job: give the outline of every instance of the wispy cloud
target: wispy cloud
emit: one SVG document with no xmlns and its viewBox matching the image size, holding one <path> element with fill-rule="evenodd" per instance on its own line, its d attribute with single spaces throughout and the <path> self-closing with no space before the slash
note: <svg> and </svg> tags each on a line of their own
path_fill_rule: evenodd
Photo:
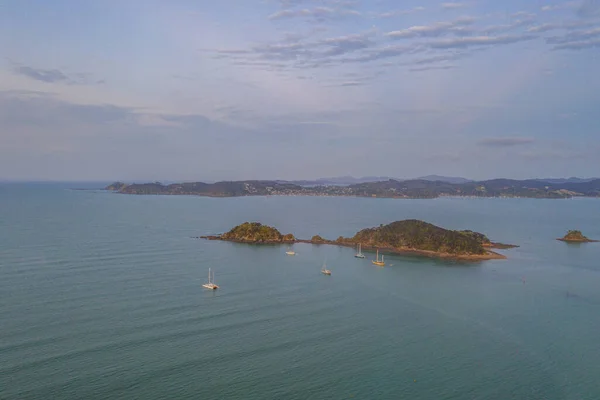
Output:
<svg viewBox="0 0 600 400">
<path fill-rule="evenodd" d="M 600 36 L 600 27 L 594 29 L 582 31 L 576 31 L 568 33 L 563 36 L 557 36 L 551 37 L 546 40 L 548 44 L 565 44 L 565 43 L 582 41 L 598 37 Z"/>
<path fill-rule="evenodd" d="M 434 66 L 418 67 L 410 68 L 409 71 L 414 72 L 422 72 L 432 70 L 444 70 L 453 69 L 457 67 L 452 65 L 448 65 L 446 66 Z"/>
<path fill-rule="evenodd" d="M 584 28 L 589 27 L 594 27 L 599 25 L 600 21 L 592 20 L 584 20 L 581 19 L 577 20 L 567 21 L 556 23 L 545 23 L 528 28 L 527 31 L 531 33 L 541 33 L 559 29 L 568 30 L 572 30 Z"/>
<path fill-rule="evenodd" d="M 428 43 L 428 46 L 439 49 L 462 48 L 477 46 L 503 45 L 536 39 L 538 36 L 530 35 L 505 35 L 503 36 L 483 36 L 447 39 L 441 39 Z"/>
<path fill-rule="evenodd" d="M 534 142 L 534 138 L 524 137 L 490 137 L 492 138 L 487 138 L 479 141 L 478 144 L 483 146 L 498 147 L 510 147 L 530 144 Z"/>
<path fill-rule="evenodd" d="M 464 8 L 468 6 L 468 4 L 463 2 L 445 2 L 441 4 L 441 6 L 442 8 L 448 10 L 455 9 L 459 9 Z"/>
<path fill-rule="evenodd" d="M 293 18 L 304 18 L 318 21 L 322 21 L 352 16 L 361 16 L 360 12 L 351 9 L 323 7 L 317 7 L 310 9 L 286 9 L 278 11 L 268 16 L 268 19 L 273 20 L 277 20 Z"/>
<path fill-rule="evenodd" d="M 532 19 L 536 17 L 536 14 L 534 13 L 529 12 L 525 11 L 520 11 L 518 12 L 513 13 L 510 15 L 513 19 L 514 18 Z"/>
<path fill-rule="evenodd" d="M 61 82 L 65 82 L 70 79 L 64 73 L 59 70 L 55 69 L 47 70 L 49 69 L 39 69 L 27 66 L 15 66 L 12 71 L 18 74 L 23 75 L 35 80 L 48 83 Z"/>
<path fill-rule="evenodd" d="M 413 26 L 406 29 L 388 32 L 386 36 L 396 39 L 404 39 L 420 37 L 432 37 L 441 36 L 453 33 L 458 33 L 464 26 L 473 24 L 476 20 L 474 17 L 462 17 L 453 21 L 445 22 L 438 22 L 431 25 Z"/>
<path fill-rule="evenodd" d="M 88 74 L 80 73 L 66 73 L 57 69 L 51 69 L 35 68 L 30 66 L 15 64 L 12 68 L 13 73 L 27 77 L 40 82 L 51 83 L 62 83 L 75 85 L 76 84 L 101 84 L 106 83 L 102 80 L 93 81 Z"/>
<path fill-rule="evenodd" d="M 411 9 L 399 10 L 387 11 L 389 12 L 378 13 L 374 14 L 375 17 L 384 18 L 390 18 L 399 16 L 403 16 L 413 14 L 419 12 L 425 11 L 425 7 L 419 6 L 420 7 L 415 7 Z"/>
<path fill-rule="evenodd" d="M 567 1 L 569 2 L 555 4 L 547 5 L 541 7 L 541 11 L 547 12 L 568 9 L 574 9 L 578 8 L 581 4 L 581 2 L 579 1 Z"/>
<path fill-rule="evenodd" d="M 596 39 L 592 40 L 588 40 L 572 42 L 557 45 L 553 47 L 553 50 L 580 50 L 594 48 L 600 48 L 600 39 Z"/>
</svg>

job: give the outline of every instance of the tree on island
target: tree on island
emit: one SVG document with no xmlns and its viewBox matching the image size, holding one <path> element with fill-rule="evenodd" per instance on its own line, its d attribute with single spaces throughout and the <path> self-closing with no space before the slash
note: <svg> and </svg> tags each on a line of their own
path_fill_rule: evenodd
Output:
<svg viewBox="0 0 600 400">
<path fill-rule="evenodd" d="M 569 230 L 567 234 L 562 238 L 558 239 L 559 240 L 567 242 L 596 242 L 596 240 L 594 240 L 590 239 L 583 235 L 581 231 L 577 230 Z"/>
<path fill-rule="evenodd" d="M 313 243 L 322 243 L 326 242 L 326 239 L 325 239 L 319 235 L 314 235 L 311 239 L 310 241 Z"/>
<path fill-rule="evenodd" d="M 275 228 L 255 222 L 246 222 L 235 227 L 220 237 L 224 240 L 228 240 L 252 243 L 266 243 L 289 242 L 295 242 L 295 237 L 291 234 L 283 235 Z"/>
</svg>

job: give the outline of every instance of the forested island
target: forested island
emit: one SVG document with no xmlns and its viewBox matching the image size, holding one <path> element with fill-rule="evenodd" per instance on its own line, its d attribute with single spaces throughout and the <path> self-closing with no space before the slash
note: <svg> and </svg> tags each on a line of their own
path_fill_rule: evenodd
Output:
<svg viewBox="0 0 600 400">
<path fill-rule="evenodd" d="M 577 230 L 569 230 L 567 234 L 563 237 L 556 240 L 558 240 L 571 243 L 579 243 L 594 242 L 598 242 L 598 240 L 594 240 L 590 239 L 583 235 L 581 231 Z"/>
<path fill-rule="evenodd" d="M 278 196 L 287 195 L 310 196 L 350 196 L 384 198 L 419 198 L 428 199 L 446 196 L 481 197 L 512 197 L 558 199 L 577 197 L 600 197 L 600 178 L 585 182 L 499 179 L 476 182 L 472 181 L 456 183 L 420 179 L 414 180 L 401 180 L 390 179 L 383 181 L 369 182 L 346 185 L 327 185 L 305 186 L 293 182 L 257 180 L 239 181 L 227 181 L 212 183 L 196 182 L 167 184 L 156 183 L 130 184 L 115 182 L 104 189 L 124 194 L 151 195 L 191 195 L 217 197 L 260 196 Z"/>
<path fill-rule="evenodd" d="M 221 235 L 205 236 L 200 238 L 211 240 L 219 240 L 252 244 L 281 244 L 302 243 L 321 244 L 354 247 L 360 243 L 364 251 L 373 251 L 377 250 L 393 254 L 410 255 L 417 255 L 438 258 L 446 258 L 478 261 L 480 260 L 503 259 L 507 257 L 488 249 L 516 247 L 492 242 L 483 234 L 471 231 L 458 231 L 445 229 L 423 221 L 415 220 L 404 220 L 372 228 L 363 229 L 350 238 L 339 237 L 335 240 L 328 240 L 318 235 L 313 236 L 310 240 L 297 239 L 291 234 L 283 235 L 276 228 L 267 226 L 256 222 L 246 222 Z"/>
</svg>

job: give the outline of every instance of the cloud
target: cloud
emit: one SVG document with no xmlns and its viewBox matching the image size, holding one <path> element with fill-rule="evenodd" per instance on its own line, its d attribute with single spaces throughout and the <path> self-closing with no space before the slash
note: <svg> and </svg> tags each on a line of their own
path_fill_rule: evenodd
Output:
<svg viewBox="0 0 600 400">
<path fill-rule="evenodd" d="M 502 36 L 483 36 L 459 38 L 447 39 L 440 39 L 436 41 L 430 42 L 427 45 L 432 48 L 441 49 L 462 48 L 466 48 L 476 46 L 482 46 L 503 45 L 536 39 L 538 36 L 530 35 L 506 35 Z"/>
<path fill-rule="evenodd" d="M 322 21 L 352 16 L 358 16 L 362 15 L 358 11 L 349 9 L 324 7 L 318 7 L 311 9 L 283 9 L 268 16 L 268 20 L 275 20 L 295 18 L 303 18 L 312 19 L 316 21 Z"/>
<path fill-rule="evenodd" d="M 392 17 L 408 15 L 423 11 L 425 11 L 425 7 L 420 6 L 410 9 L 400 10 L 396 10 L 380 13 L 375 14 L 376 17 L 383 18 L 392 18 Z"/>
<path fill-rule="evenodd" d="M 442 3 L 441 6 L 442 8 L 447 10 L 464 8 L 468 6 L 468 4 L 467 3 L 455 2 L 444 2 L 446 3 Z"/>
<path fill-rule="evenodd" d="M 462 27 L 473 24 L 476 20 L 474 17 L 463 17 L 453 21 L 447 22 L 438 22 L 431 25 L 415 26 L 406 29 L 388 32 L 387 36 L 394 39 L 402 39 L 424 37 L 432 37 L 443 36 L 452 33 L 459 33 Z"/>
<path fill-rule="evenodd" d="M 403 65 L 425 65 L 457 60 L 466 56 L 470 53 L 467 52 L 460 53 L 446 53 L 422 58 L 414 60 L 409 63 Z"/>
<path fill-rule="evenodd" d="M 452 65 L 448 65 L 446 66 L 432 66 L 420 67 L 410 68 L 409 71 L 414 72 L 422 72 L 432 70 L 444 70 L 453 69 L 457 67 Z"/>
<path fill-rule="evenodd" d="M 232 50 L 215 50 L 217 57 L 224 57 L 233 59 L 235 65 L 250 65 L 265 66 L 274 61 L 285 63 L 291 63 L 294 67 L 313 68 L 340 62 L 339 56 L 363 50 L 376 45 L 370 38 L 375 32 L 369 31 L 363 33 L 299 42 L 280 42 L 264 44 L 255 46 L 249 50 L 236 49 Z M 285 68 L 287 64 L 280 64 L 279 68 Z"/>
<path fill-rule="evenodd" d="M 64 81 L 68 81 L 69 79 L 65 74 L 60 71 L 55 69 L 51 70 L 42 69 L 38 69 L 27 66 L 16 66 L 12 69 L 14 73 L 22 75 L 38 81 L 49 83 L 59 82 Z"/>
<path fill-rule="evenodd" d="M 337 84 L 332 85 L 330 86 L 343 87 L 351 87 L 364 86 L 366 83 L 366 81 L 354 80 L 356 81 L 348 81 Z"/>
<path fill-rule="evenodd" d="M 536 15 L 537 14 L 524 11 L 521 11 L 513 13 L 511 15 L 512 18 L 519 18 L 532 19 L 536 17 Z"/>
<path fill-rule="evenodd" d="M 567 2 L 558 4 L 542 6 L 541 11 L 547 12 L 568 9 L 574 9 L 580 6 L 580 1 L 569 1 Z"/>
<path fill-rule="evenodd" d="M 547 44 L 565 44 L 571 42 L 578 42 L 587 40 L 595 38 L 600 36 L 600 27 L 594 29 L 583 31 L 579 31 L 571 32 L 563 36 L 557 36 L 546 39 Z"/>
<path fill-rule="evenodd" d="M 389 58 L 391 58 L 403 55 L 414 54 L 423 51 L 423 47 L 411 44 L 412 45 L 389 45 L 376 48 L 370 50 L 365 54 L 361 56 L 351 59 L 345 60 L 347 62 L 369 62 Z"/>
<path fill-rule="evenodd" d="M 593 27 L 598 25 L 598 21 L 592 20 L 574 20 L 576 21 L 571 21 L 559 23 L 546 23 L 528 28 L 527 31 L 531 33 L 540 33 L 547 32 L 553 30 L 557 30 L 561 29 L 568 30 L 572 30 L 589 27 Z"/>
<path fill-rule="evenodd" d="M 553 50 L 579 50 L 593 48 L 600 48 L 600 39 L 596 39 L 592 40 L 574 42 L 571 42 L 563 44 L 558 45 L 553 47 Z"/>
<path fill-rule="evenodd" d="M 522 137 L 490 137 L 492 138 L 487 138 L 479 141 L 478 144 L 483 146 L 498 147 L 510 147 L 530 144 L 534 142 L 534 138 Z"/>
<path fill-rule="evenodd" d="M 102 84 L 106 82 L 103 80 L 92 80 L 88 74 L 80 73 L 72 73 L 68 74 L 57 69 L 48 69 L 36 68 L 29 66 L 18 64 L 14 64 L 12 68 L 12 72 L 19 75 L 24 76 L 37 81 L 48 83 L 82 84 Z"/>
</svg>

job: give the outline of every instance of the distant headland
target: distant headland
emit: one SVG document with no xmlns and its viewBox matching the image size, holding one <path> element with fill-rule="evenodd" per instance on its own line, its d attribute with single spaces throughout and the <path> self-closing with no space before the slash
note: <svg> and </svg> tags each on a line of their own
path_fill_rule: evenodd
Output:
<svg viewBox="0 0 600 400">
<path fill-rule="evenodd" d="M 319 244 L 354 247 L 361 243 L 362 250 L 386 252 L 392 254 L 425 256 L 435 258 L 453 259 L 469 261 L 479 261 L 495 259 L 505 259 L 505 256 L 490 250 L 492 248 L 509 248 L 518 246 L 496 243 L 492 242 L 483 234 L 471 231 L 457 231 L 445 229 L 423 221 L 415 220 L 404 220 L 372 228 L 363 229 L 350 238 L 339 237 L 335 240 L 327 240 L 316 234 L 309 240 L 298 239 L 292 234 L 283 234 L 275 228 L 256 222 L 246 222 L 221 235 L 205 236 L 199 237 L 203 239 L 226 241 L 251 244 L 287 244 L 300 243 Z"/>
<path fill-rule="evenodd" d="M 567 234 L 563 237 L 556 240 L 567 242 L 570 243 L 581 243 L 594 242 L 598 242 L 598 240 L 596 240 L 590 239 L 583 235 L 581 231 L 577 230 L 569 230 Z"/>
<path fill-rule="evenodd" d="M 324 180 L 317 184 L 311 181 L 250 180 L 244 181 L 225 181 L 213 183 L 198 182 L 163 184 L 159 182 L 126 184 L 122 182 L 115 182 L 104 189 L 124 194 L 151 195 L 189 195 L 217 197 L 266 196 L 345 196 L 383 198 L 417 198 L 428 199 L 448 196 L 461 197 L 488 197 L 562 199 L 576 197 L 600 197 L 600 179 L 586 180 L 536 180 L 521 180 L 499 179 L 480 181 L 462 181 L 458 178 L 446 178 L 452 181 L 423 179 L 407 180 L 391 179 L 350 184 L 328 183 Z"/>
</svg>

